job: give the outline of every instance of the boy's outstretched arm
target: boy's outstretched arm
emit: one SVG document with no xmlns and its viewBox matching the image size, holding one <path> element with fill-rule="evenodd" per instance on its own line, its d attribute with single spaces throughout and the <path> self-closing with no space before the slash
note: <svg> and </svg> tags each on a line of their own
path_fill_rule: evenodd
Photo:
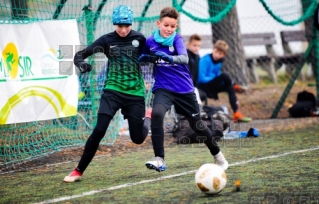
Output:
<svg viewBox="0 0 319 204">
<path fill-rule="evenodd" d="M 147 44 L 147 39 L 146 41 L 143 45 L 141 49 L 141 54 L 138 59 L 138 62 L 149 62 L 151 61 L 150 50 L 148 45 Z"/>
<path fill-rule="evenodd" d="M 84 49 L 77 52 L 74 57 L 74 62 L 75 66 L 79 69 L 81 73 L 83 73 L 91 71 L 92 69 L 91 65 L 84 61 L 86 58 L 96 53 L 100 52 L 104 53 L 106 52 L 104 44 L 105 44 L 101 36 L 99 39 L 98 39 L 89 46 Z"/>
<path fill-rule="evenodd" d="M 172 55 L 167 54 L 164 52 L 159 51 L 154 54 L 159 57 L 165 61 L 172 63 L 183 64 L 188 64 L 188 59 L 189 61 L 188 55 L 183 55 L 185 54 L 180 55 L 176 55 L 170 56 Z"/>
<path fill-rule="evenodd" d="M 175 48 L 177 51 L 177 55 L 172 56 L 173 58 L 173 63 L 182 64 L 188 64 L 189 60 L 189 59 L 186 47 L 182 37 L 180 36 L 178 36 L 174 44 Z"/>
<path fill-rule="evenodd" d="M 188 64 L 189 59 L 188 55 L 175 55 L 177 56 L 173 56 L 173 62 L 179 64 Z"/>
</svg>

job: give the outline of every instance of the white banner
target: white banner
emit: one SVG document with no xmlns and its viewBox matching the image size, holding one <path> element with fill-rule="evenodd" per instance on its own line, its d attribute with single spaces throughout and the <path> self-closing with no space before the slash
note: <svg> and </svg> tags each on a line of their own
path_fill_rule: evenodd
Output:
<svg viewBox="0 0 319 204">
<path fill-rule="evenodd" d="M 0 24 L 0 124 L 8 124 L 51 119 L 72 116 L 77 114 L 78 96 L 78 78 L 75 72 L 73 64 L 73 58 L 76 46 L 80 45 L 79 38 L 78 29 L 76 20 L 59 20 L 57 21 L 46 21 L 28 24 Z"/>
</svg>

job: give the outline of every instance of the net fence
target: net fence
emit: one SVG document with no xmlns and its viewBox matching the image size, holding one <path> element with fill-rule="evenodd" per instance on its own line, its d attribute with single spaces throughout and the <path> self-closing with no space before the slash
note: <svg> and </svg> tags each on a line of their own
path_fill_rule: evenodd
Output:
<svg viewBox="0 0 319 204">
<path fill-rule="evenodd" d="M 213 43 L 220 39 L 225 40 L 229 45 L 230 49 L 227 55 L 223 68 L 237 83 L 247 86 L 252 82 L 257 84 L 262 76 L 266 75 L 273 82 L 278 83 L 277 74 L 283 70 L 292 76 L 294 71 L 298 69 L 308 71 L 299 71 L 296 75 L 304 78 L 316 73 L 318 69 L 318 51 L 317 34 L 312 25 L 312 16 L 317 4 L 317 0 L 207 0 L 203 1 L 191 0 L 138 0 L 134 1 L 122 0 L 0 0 L 0 24 L 28 24 L 42 21 L 76 19 L 78 26 L 80 41 L 79 47 L 85 47 L 102 35 L 114 30 L 111 20 L 112 12 L 117 5 L 124 4 L 129 6 L 133 9 L 135 18 L 132 28 L 139 31 L 148 36 L 157 28 L 156 23 L 161 9 L 166 6 L 174 6 L 181 14 L 178 31 L 183 36 L 186 44 L 189 36 L 196 33 L 202 36 L 203 41 L 200 56 L 211 53 Z M 107 65 L 107 60 L 105 56 L 91 56 L 88 61 L 93 65 L 93 71 L 79 76 L 80 86 L 78 111 L 76 116 L 43 121 L 35 121 L 27 123 L 0 125 L 0 168 L 12 164 L 30 160 L 55 152 L 67 147 L 83 146 L 88 136 L 92 131 L 96 121 L 100 96 L 106 79 Z M 109 145 L 113 144 L 123 123 L 123 116 L 118 111 L 100 144 Z M 154 82 L 152 75 L 152 67 L 146 66 L 142 68 L 146 85 L 146 106 L 150 108 L 152 99 L 151 87 Z M 313 49 L 305 56 L 309 43 L 313 42 Z"/>
</svg>

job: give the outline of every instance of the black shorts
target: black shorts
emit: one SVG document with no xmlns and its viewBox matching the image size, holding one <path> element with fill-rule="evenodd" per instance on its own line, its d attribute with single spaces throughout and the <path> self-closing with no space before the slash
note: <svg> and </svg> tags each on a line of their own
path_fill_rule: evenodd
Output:
<svg viewBox="0 0 319 204">
<path fill-rule="evenodd" d="M 174 105 L 176 112 L 182 115 L 187 117 L 191 117 L 199 119 L 200 118 L 200 114 L 199 105 L 197 101 L 196 96 L 194 92 L 190 93 L 183 94 L 175 93 L 162 89 L 156 89 L 154 93 L 155 96 L 153 102 L 153 107 L 157 104 L 161 104 L 165 106 L 168 110 L 170 110 L 172 105 Z"/>
<path fill-rule="evenodd" d="M 114 91 L 106 90 L 102 95 L 100 101 L 100 106 L 98 112 L 98 114 L 105 114 L 110 115 L 112 118 L 120 108 L 121 109 L 121 113 L 124 115 L 124 119 L 126 119 L 130 120 L 134 122 L 142 123 L 144 122 L 145 112 L 145 104 L 144 97 L 130 95 Z"/>
</svg>

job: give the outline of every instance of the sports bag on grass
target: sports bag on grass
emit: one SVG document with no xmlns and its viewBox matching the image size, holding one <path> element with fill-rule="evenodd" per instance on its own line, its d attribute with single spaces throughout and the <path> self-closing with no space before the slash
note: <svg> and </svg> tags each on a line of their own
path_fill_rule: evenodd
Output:
<svg viewBox="0 0 319 204">
<path fill-rule="evenodd" d="M 215 132 L 214 136 L 217 141 L 221 138 L 223 137 L 225 132 L 228 132 L 229 128 L 230 120 L 229 116 L 225 114 L 222 110 L 222 108 L 209 106 L 203 106 L 204 114 L 200 114 L 203 121 L 207 126 L 210 129 Z M 190 126 L 189 123 L 186 118 L 182 116 L 175 126 L 175 127 L 173 131 L 173 136 L 176 140 L 177 144 L 183 144 L 200 143 L 204 142 L 205 138 L 199 137 L 193 130 Z"/>
<path fill-rule="evenodd" d="M 288 109 L 288 111 L 291 117 L 308 117 L 312 115 L 312 111 L 313 113 L 316 109 L 316 99 L 314 95 L 314 94 L 304 90 L 304 91 L 298 93 L 297 95 L 297 99 L 295 104 L 293 104 L 293 106 Z"/>
</svg>

